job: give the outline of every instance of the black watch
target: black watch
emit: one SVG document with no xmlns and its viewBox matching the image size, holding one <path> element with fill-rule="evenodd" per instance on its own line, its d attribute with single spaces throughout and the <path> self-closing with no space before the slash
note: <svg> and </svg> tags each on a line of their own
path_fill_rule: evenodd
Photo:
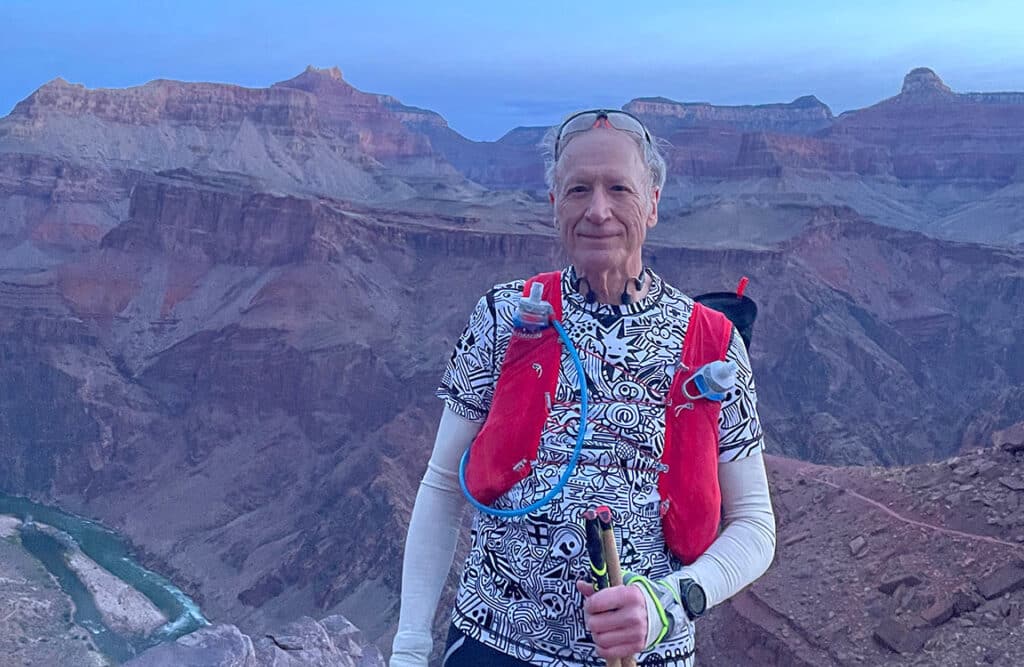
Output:
<svg viewBox="0 0 1024 667">
<path fill-rule="evenodd" d="M 680 579 L 679 586 L 680 599 L 685 610 L 692 621 L 704 614 L 707 608 L 707 599 L 704 589 L 692 579 Z"/>
</svg>

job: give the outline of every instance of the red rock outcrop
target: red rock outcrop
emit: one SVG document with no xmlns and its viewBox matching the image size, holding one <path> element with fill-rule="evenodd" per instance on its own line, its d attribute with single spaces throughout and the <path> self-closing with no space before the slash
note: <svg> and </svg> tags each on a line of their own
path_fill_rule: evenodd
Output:
<svg viewBox="0 0 1024 667">
<path fill-rule="evenodd" d="M 958 94 L 951 91 L 931 69 L 919 68 L 907 74 L 900 94 L 865 109 L 842 114 L 827 131 L 826 135 L 834 140 L 883 146 L 891 153 L 894 176 L 902 181 L 935 183 L 955 181 L 981 185 L 1003 185 L 1024 177 L 1024 94 Z"/>
<path fill-rule="evenodd" d="M 409 116 L 408 112 L 395 112 L 394 108 L 400 104 L 396 100 L 360 91 L 345 82 L 339 69 L 319 70 L 310 66 L 300 76 L 273 85 L 269 90 L 302 90 L 313 96 L 320 121 L 335 129 L 358 146 L 359 150 L 381 161 L 395 160 L 401 158 L 435 158 L 429 141 L 425 136 L 410 131 L 403 123 Z"/>
<path fill-rule="evenodd" d="M 642 118 L 655 133 L 668 136 L 682 127 L 709 127 L 734 129 L 741 132 L 762 131 L 797 134 L 810 134 L 829 127 L 833 118 L 831 110 L 811 94 L 788 103 L 735 106 L 720 106 L 707 103 L 684 103 L 662 98 L 639 98 L 633 100 L 622 108 Z"/>
<path fill-rule="evenodd" d="M 428 137 L 409 130 L 400 120 L 408 115 L 389 110 L 396 103 L 357 90 L 343 80 L 339 71 L 309 69 L 295 78 L 260 90 L 229 85 L 158 80 L 128 90 L 92 90 L 57 79 L 43 86 L 0 121 L 0 152 L 40 153 L 76 164 L 102 165 L 103 170 L 139 169 L 148 171 L 184 169 L 207 174 L 244 175 L 270 188 L 373 200 L 403 198 L 415 195 L 415 188 L 401 179 L 428 178 L 434 183 L 457 185 L 462 179 L 432 148 Z"/>
<path fill-rule="evenodd" d="M 224 84 L 202 83 L 189 83 L 167 80 L 156 80 L 142 86 L 128 89 L 88 89 L 80 84 L 71 84 L 59 77 L 43 86 L 12 110 L 10 118 L 27 120 L 38 126 L 52 114 L 80 117 L 92 117 L 98 120 L 127 125 L 152 125 L 162 122 L 177 122 L 204 129 L 213 129 L 225 124 L 238 124 L 248 119 L 265 126 L 282 128 L 297 134 L 314 132 L 319 125 L 314 98 L 285 88 L 254 89 Z"/>
<path fill-rule="evenodd" d="M 880 146 L 846 144 L 814 137 L 761 133 L 746 133 L 742 137 L 733 168 L 725 169 L 724 174 L 733 178 L 746 177 L 779 177 L 785 169 L 813 170 L 853 174 L 869 177 L 892 177 L 893 168 L 888 153 Z"/>
</svg>

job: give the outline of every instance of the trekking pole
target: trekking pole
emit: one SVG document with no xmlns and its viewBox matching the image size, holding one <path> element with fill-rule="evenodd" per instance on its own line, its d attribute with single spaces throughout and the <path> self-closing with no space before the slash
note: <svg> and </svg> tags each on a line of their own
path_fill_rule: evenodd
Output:
<svg viewBox="0 0 1024 667">
<path fill-rule="evenodd" d="M 608 578 L 610 586 L 623 586 L 623 581 L 618 551 L 613 531 L 613 517 L 611 509 L 607 506 L 599 506 L 594 511 L 600 525 L 603 550 L 604 557 L 608 572 Z M 630 656 L 621 659 L 621 664 L 618 659 L 608 661 L 609 667 L 620 664 L 624 667 L 637 667 L 634 656 Z"/>
<path fill-rule="evenodd" d="M 597 510 L 591 508 L 584 512 L 586 540 L 586 546 L 590 559 L 592 580 L 596 591 L 603 590 L 611 586 L 607 564 L 604 552 L 604 546 L 600 520 L 597 515 Z M 607 667 L 621 667 L 621 662 L 619 658 L 613 658 L 606 661 Z"/>
<path fill-rule="evenodd" d="M 595 590 L 602 590 L 609 587 L 609 580 L 607 567 L 603 553 L 603 546 L 599 521 L 593 511 L 589 510 L 585 515 L 586 546 L 590 559 L 592 576 Z"/>
</svg>

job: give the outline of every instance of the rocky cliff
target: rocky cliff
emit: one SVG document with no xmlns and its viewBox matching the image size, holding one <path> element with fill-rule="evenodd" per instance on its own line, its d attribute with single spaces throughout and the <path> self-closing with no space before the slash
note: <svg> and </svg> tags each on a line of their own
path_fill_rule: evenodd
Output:
<svg viewBox="0 0 1024 667">
<path fill-rule="evenodd" d="M 280 630 L 255 638 L 245 635 L 236 626 L 223 624 L 201 629 L 170 644 L 165 644 L 149 650 L 124 665 L 131 667 L 386 667 L 378 649 L 366 643 L 358 629 L 341 616 L 335 615 L 318 621 L 305 617 L 287 625 Z"/>
<path fill-rule="evenodd" d="M 943 182 L 988 189 L 996 188 L 1020 180 L 1024 173 L 1024 94 L 963 95 L 952 92 L 931 69 L 919 68 L 907 74 L 900 94 L 865 109 L 843 114 L 827 132 L 828 136 L 858 143 L 885 147 L 890 153 L 894 176 L 903 183 L 919 182 L 928 183 Z"/>
<path fill-rule="evenodd" d="M 812 134 L 830 126 L 834 116 L 829 107 L 812 95 L 807 95 L 789 103 L 739 106 L 719 106 L 708 103 L 683 103 L 664 98 L 640 98 L 633 100 L 622 108 L 627 111 L 645 119 L 652 131 L 659 135 L 667 136 L 684 127 L 711 127 L 736 130 L 741 132 L 766 131 L 789 134 Z"/>
<path fill-rule="evenodd" d="M 218 184 L 156 176 L 134 186 L 129 218 L 106 234 L 96 249 L 49 271 L 4 282 L 3 384 L 4 448 L 13 463 L 4 473 L 5 488 L 58 499 L 72 509 L 102 517 L 128 533 L 195 594 L 211 618 L 229 619 L 251 632 L 310 610 L 347 613 L 374 638 L 387 630 L 396 612 L 401 538 L 440 406 L 430 392 L 474 300 L 493 282 L 542 269 L 551 259 L 550 232 L 513 233 L 468 229 L 460 219 L 368 211 L 336 202 L 226 190 Z M 652 238 L 649 262 L 669 280 L 694 292 L 729 286 L 738 275 L 749 275 L 762 310 L 754 343 L 761 407 L 773 451 L 831 463 L 908 463 L 954 452 L 1023 417 L 1020 340 L 1024 258 L 1015 250 L 956 245 L 877 227 L 842 209 L 808 211 L 807 230 L 787 245 L 765 250 L 687 248 Z"/>
<path fill-rule="evenodd" d="M 179 169 L 242 176 L 270 189 L 298 192 L 326 192 L 336 196 L 375 201 L 416 196 L 416 184 L 406 182 L 419 176 L 455 186 L 461 181 L 450 166 L 431 149 L 428 139 L 409 130 L 378 96 L 360 92 L 344 82 L 339 71 L 308 69 L 297 77 L 264 89 L 160 80 L 126 90 L 92 90 L 57 79 L 40 88 L 0 121 L 0 151 L 59 158 L 72 165 L 89 165 L 95 171 L 119 172 L 140 169 L 148 172 Z"/>
<path fill-rule="evenodd" d="M 730 106 L 675 101 L 664 98 L 636 98 L 622 108 L 639 116 L 661 140 L 669 165 L 669 187 L 662 202 L 663 214 L 701 212 L 722 202 L 742 207 L 749 198 L 780 213 L 790 206 L 809 203 L 848 206 L 878 224 L 923 232 L 937 237 L 994 243 L 1024 243 L 1024 219 L 1019 196 L 1024 173 L 1024 93 L 955 93 L 929 68 L 911 70 L 899 94 L 869 107 L 834 116 L 829 108 L 811 94 L 788 103 Z M 470 142 L 449 128 L 424 128 L 434 145 L 464 176 L 493 188 L 544 189 L 543 173 L 532 151 L 543 135 L 543 128 L 519 128 L 497 142 Z M 740 231 L 740 236 L 756 234 L 756 224 Z M 413 118 L 411 127 L 425 127 Z"/>
<path fill-rule="evenodd" d="M 208 615 L 255 635 L 302 616 L 344 613 L 373 640 L 386 637 L 395 620 L 402 537 L 441 407 L 431 391 L 475 300 L 492 284 L 558 264 L 548 208 L 532 192 L 489 190 L 481 185 L 508 178 L 528 189 L 541 170 L 532 148 L 542 130 L 524 127 L 491 144 L 470 143 L 430 114 L 351 88 L 336 71 L 310 71 L 267 90 L 161 81 L 126 91 L 91 91 L 59 82 L 47 85 L 0 122 L 0 445 L 8 464 L 0 469 L 2 490 L 45 498 L 112 524 L 144 549 L 146 559 L 193 594 Z M 744 274 L 761 309 L 752 351 L 770 450 L 823 464 L 912 464 L 953 455 L 1024 419 L 1024 250 L 1015 245 L 1020 184 L 970 186 L 979 200 L 964 205 L 958 180 L 929 182 L 930 199 L 919 201 L 890 158 L 931 133 L 868 131 L 872 110 L 832 120 L 813 99 L 716 115 L 721 126 L 683 125 L 672 135 L 672 174 L 661 222 L 648 241 L 648 263 L 690 294 L 731 287 Z M 928 224 L 966 235 L 973 205 L 1001 212 L 982 228 L 991 245 L 955 242 L 878 223 L 886 215 L 911 228 L 922 212 L 954 207 L 964 222 L 938 217 Z M 994 144 L 984 128 L 966 138 L 989 151 Z M 1001 94 L 969 105 L 1016 104 Z M 815 118 L 833 123 L 823 130 L 804 127 Z M 950 97 L 940 89 L 931 109 Z"/>
<path fill-rule="evenodd" d="M 990 446 L 939 463 L 895 468 L 831 468 L 770 457 L 768 463 L 778 524 L 778 545 L 775 562 L 766 576 L 698 623 L 698 656 L 712 664 L 756 665 L 903 665 L 970 664 L 1017 665 L 1024 661 L 1024 647 L 1018 631 L 1024 620 L 1024 435 L 1019 427 L 1015 434 L 997 438 L 1002 446 Z"/>
</svg>

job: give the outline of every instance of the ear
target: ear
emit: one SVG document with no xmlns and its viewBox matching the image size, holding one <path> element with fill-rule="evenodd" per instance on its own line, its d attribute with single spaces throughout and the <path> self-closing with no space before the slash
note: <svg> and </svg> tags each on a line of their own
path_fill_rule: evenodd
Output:
<svg viewBox="0 0 1024 667">
<path fill-rule="evenodd" d="M 651 198 L 651 210 L 646 223 L 648 229 L 653 228 L 658 223 L 658 205 L 660 197 L 660 188 L 653 188 Z"/>
<path fill-rule="evenodd" d="M 549 200 L 552 205 L 553 206 L 555 202 L 555 198 L 553 190 L 549 192 Z"/>
</svg>

